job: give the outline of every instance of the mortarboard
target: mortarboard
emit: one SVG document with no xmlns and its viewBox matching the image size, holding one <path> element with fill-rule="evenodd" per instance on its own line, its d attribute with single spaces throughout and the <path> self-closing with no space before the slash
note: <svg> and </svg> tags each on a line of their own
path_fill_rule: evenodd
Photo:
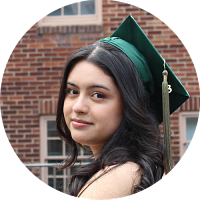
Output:
<svg viewBox="0 0 200 200">
<path fill-rule="evenodd" d="M 163 115 L 166 111 L 163 112 L 163 102 L 166 100 L 162 100 L 162 92 L 163 72 L 165 68 L 168 73 L 167 81 L 170 86 L 170 92 L 167 97 L 169 100 L 168 104 L 169 115 L 175 111 L 179 107 L 189 98 L 189 95 L 181 83 L 172 71 L 168 65 L 153 45 L 137 23 L 130 14 L 126 19 L 117 29 L 111 36 L 100 40 L 97 42 L 103 42 L 108 43 L 116 47 L 125 53 L 133 63 L 138 71 L 139 75 L 144 87 L 148 94 L 157 112 L 159 119 L 160 124 L 164 120 L 165 124 L 166 119 Z M 166 131 L 169 133 L 167 137 L 172 137 L 169 136 L 170 132 L 170 128 Z M 171 143 L 170 141 L 167 143 Z M 171 145 L 169 148 L 171 149 Z"/>
</svg>

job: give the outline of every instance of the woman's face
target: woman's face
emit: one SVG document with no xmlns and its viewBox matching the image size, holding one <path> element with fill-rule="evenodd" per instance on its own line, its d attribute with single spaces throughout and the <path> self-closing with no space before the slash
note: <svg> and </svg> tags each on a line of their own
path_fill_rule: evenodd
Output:
<svg viewBox="0 0 200 200">
<path fill-rule="evenodd" d="M 73 140 L 83 145 L 91 146 L 90 147 L 94 154 L 101 150 L 101 149 L 110 137 L 112 136 L 119 126 L 122 119 L 123 111 L 123 105 L 120 93 L 114 82 L 112 78 L 104 73 L 102 69 L 91 63 L 86 61 L 81 61 L 77 63 L 69 74 L 66 85 L 67 91 L 64 103 L 63 110 L 65 121 L 71 133 Z"/>
</svg>

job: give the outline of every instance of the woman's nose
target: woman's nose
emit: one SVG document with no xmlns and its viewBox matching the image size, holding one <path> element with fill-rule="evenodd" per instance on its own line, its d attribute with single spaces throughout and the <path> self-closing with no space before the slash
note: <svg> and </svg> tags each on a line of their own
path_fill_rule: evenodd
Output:
<svg viewBox="0 0 200 200">
<path fill-rule="evenodd" d="M 72 109 L 75 113 L 79 113 L 86 114 L 89 112 L 89 108 L 88 104 L 87 99 L 81 96 L 80 95 L 77 99 L 77 100 L 73 106 Z"/>
</svg>

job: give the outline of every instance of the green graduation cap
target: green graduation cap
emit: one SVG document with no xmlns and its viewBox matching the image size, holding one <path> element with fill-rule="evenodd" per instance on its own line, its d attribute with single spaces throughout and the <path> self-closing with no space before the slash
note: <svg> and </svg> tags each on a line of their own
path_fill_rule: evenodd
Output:
<svg viewBox="0 0 200 200">
<path fill-rule="evenodd" d="M 145 34 L 139 26 L 132 16 L 128 16 L 127 18 L 110 37 L 105 38 L 98 41 L 108 43 L 116 47 L 125 53 L 134 64 L 138 72 L 143 85 L 151 100 L 155 106 L 161 124 L 162 120 L 165 127 L 165 121 L 167 126 L 169 126 L 169 128 L 164 127 L 164 134 L 168 136 L 168 140 L 171 139 L 170 131 L 169 116 L 172 113 L 186 101 L 189 97 L 188 93 L 165 61 L 161 56 Z M 167 95 L 165 94 L 163 95 L 163 82 L 167 83 L 166 87 L 167 85 Z M 169 141 L 166 146 L 172 143 Z M 163 77 L 165 77 L 165 81 L 163 81 Z M 166 82 L 166 75 L 167 79 L 168 82 Z M 163 74 L 164 69 L 165 70 L 164 75 Z M 171 168 L 166 171 L 170 171 Z M 168 114 L 168 117 L 165 115 Z M 171 151 L 171 145 L 170 147 Z"/>
</svg>

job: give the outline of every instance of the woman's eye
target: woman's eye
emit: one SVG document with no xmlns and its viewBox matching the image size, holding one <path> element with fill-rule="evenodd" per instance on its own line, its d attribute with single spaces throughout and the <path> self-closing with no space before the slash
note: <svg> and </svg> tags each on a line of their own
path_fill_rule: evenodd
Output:
<svg viewBox="0 0 200 200">
<path fill-rule="evenodd" d="M 105 98 L 105 96 L 99 93 L 95 93 L 94 95 L 93 93 L 93 97 L 98 99 Z"/>
<path fill-rule="evenodd" d="M 72 89 L 67 89 L 67 93 L 70 95 L 77 95 L 78 93 L 76 90 Z"/>
</svg>

